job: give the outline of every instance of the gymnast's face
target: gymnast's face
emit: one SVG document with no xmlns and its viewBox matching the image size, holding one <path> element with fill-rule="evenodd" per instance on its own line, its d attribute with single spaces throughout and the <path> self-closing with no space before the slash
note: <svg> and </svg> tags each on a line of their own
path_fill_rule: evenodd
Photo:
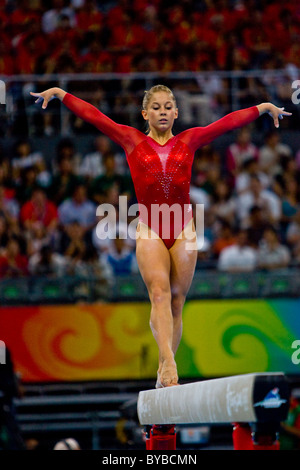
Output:
<svg viewBox="0 0 300 470">
<path fill-rule="evenodd" d="M 154 93 L 148 105 L 147 109 L 142 111 L 142 114 L 145 120 L 147 120 L 149 125 L 150 130 L 154 129 L 160 133 L 164 133 L 171 129 L 172 129 L 174 121 L 178 116 L 178 110 L 173 99 L 168 92 L 160 91 L 155 93 Z"/>
</svg>

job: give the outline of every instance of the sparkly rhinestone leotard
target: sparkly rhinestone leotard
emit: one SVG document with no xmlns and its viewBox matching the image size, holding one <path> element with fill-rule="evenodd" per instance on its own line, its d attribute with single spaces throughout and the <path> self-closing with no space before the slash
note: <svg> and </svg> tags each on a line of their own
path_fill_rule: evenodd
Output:
<svg viewBox="0 0 300 470">
<path fill-rule="evenodd" d="M 164 242 L 167 248 L 171 248 L 175 241 L 192 217 L 192 210 L 189 195 L 192 164 L 195 151 L 200 147 L 209 143 L 217 137 L 228 131 L 247 125 L 259 116 L 259 109 L 255 106 L 231 113 L 217 121 L 205 127 L 195 127 L 182 132 L 168 140 L 165 145 L 161 145 L 153 139 L 134 128 L 116 123 L 93 106 L 71 94 L 67 93 L 62 102 L 77 116 L 93 125 L 124 149 L 131 173 L 139 206 L 139 220 L 152 229 Z"/>
</svg>

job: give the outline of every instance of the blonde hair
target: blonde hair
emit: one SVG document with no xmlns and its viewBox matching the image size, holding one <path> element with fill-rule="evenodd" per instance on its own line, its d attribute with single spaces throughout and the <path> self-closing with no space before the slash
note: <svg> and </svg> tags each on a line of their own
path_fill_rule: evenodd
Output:
<svg viewBox="0 0 300 470">
<path fill-rule="evenodd" d="M 144 92 L 144 96 L 142 104 L 142 109 L 145 110 L 147 109 L 150 101 L 154 94 L 158 92 L 164 92 L 168 93 L 173 101 L 174 101 L 175 107 L 177 106 L 175 97 L 171 89 L 164 85 L 159 84 L 154 86 Z"/>
</svg>

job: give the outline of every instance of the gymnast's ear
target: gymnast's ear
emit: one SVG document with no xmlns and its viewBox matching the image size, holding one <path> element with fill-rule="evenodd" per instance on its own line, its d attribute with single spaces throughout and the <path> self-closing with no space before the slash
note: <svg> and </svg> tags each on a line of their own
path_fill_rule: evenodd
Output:
<svg viewBox="0 0 300 470">
<path fill-rule="evenodd" d="M 148 114 L 146 110 L 144 109 L 142 109 L 141 113 L 144 119 L 147 120 L 148 120 Z"/>
</svg>

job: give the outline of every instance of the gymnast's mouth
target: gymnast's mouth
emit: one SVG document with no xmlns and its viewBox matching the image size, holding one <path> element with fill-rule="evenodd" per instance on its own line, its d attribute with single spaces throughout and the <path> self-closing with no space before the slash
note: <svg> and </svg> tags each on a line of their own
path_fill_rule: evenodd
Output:
<svg viewBox="0 0 300 470">
<path fill-rule="evenodd" d="M 164 123 L 168 122 L 168 120 L 164 118 L 159 120 L 160 123 Z"/>
</svg>

